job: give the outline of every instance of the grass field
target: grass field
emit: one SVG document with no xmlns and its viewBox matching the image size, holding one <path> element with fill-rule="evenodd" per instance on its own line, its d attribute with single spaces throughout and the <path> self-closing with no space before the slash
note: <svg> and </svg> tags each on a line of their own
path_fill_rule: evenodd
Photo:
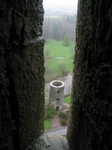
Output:
<svg viewBox="0 0 112 150">
<path fill-rule="evenodd" d="M 49 78 L 53 78 L 57 76 L 62 75 L 62 67 L 59 67 L 60 64 L 64 64 L 64 67 L 63 68 L 71 74 L 72 74 L 73 64 L 74 47 L 74 43 L 72 42 L 71 41 L 70 46 L 64 46 L 62 45 L 63 41 L 61 41 L 49 40 L 49 42 L 45 44 L 44 52 L 45 58 L 45 70 L 46 68 L 45 79 L 48 80 Z"/>
<path fill-rule="evenodd" d="M 66 97 L 63 99 L 63 102 L 66 103 L 70 104 L 71 96 L 70 95 Z"/>
<path fill-rule="evenodd" d="M 45 120 L 44 122 L 44 126 L 45 130 L 49 130 L 50 128 L 50 126 L 51 120 Z"/>
</svg>

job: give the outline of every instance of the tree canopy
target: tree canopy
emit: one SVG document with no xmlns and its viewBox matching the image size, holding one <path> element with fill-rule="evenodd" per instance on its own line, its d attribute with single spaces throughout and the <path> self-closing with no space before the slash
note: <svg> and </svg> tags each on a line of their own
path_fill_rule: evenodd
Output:
<svg viewBox="0 0 112 150">
<path fill-rule="evenodd" d="M 70 44 L 70 40 L 68 35 L 66 34 L 63 41 L 63 46 L 69 46 Z"/>
</svg>

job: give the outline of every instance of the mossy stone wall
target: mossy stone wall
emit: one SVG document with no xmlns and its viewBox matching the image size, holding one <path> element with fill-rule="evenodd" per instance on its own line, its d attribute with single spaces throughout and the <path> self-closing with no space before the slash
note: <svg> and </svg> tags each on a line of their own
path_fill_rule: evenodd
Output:
<svg viewBox="0 0 112 150">
<path fill-rule="evenodd" d="M 43 13 L 42 0 L 23 0 L 19 1 L 15 0 L 5 1 L 7 0 L 1 0 L 0 3 L 0 149 L 5 150 L 23 150 L 44 132 L 44 61 L 43 52 L 44 40 L 42 37 L 42 31 Z M 112 120 L 112 45 L 111 41 L 112 37 L 112 4 L 111 0 L 106 1 L 102 0 L 79 0 L 78 18 L 77 21 L 76 49 L 74 61 L 72 96 L 71 97 L 71 106 L 67 136 L 71 150 L 108 150 L 112 149 L 112 128 L 111 124 Z"/>
<path fill-rule="evenodd" d="M 78 5 L 77 27 L 76 30 L 76 40 L 75 55 L 74 64 L 72 89 L 71 104 L 70 114 L 69 121 L 67 136 L 70 146 L 70 150 L 108 150 L 112 149 L 112 124 L 111 126 L 112 118 L 112 1 L 110 0 L 106 1 L 102 0 L 79 0 Z"/>
<path fill-rule="evenodd" d="M 37 138 L 44 132 L 44 58 L 43 54 L 44 44 L 44 39 L 41 37 L 42 35 L 43 15 L 44 13 L 42 4 L 42 0 L 23 0 L 19 1 L 15 0 L 8 1 L 0 0 L 0 15 L 1 13 L 0 22 L 0 149 L 5 150 L 5 149 L 25 150 L 25 148 Z"/>
</svg>

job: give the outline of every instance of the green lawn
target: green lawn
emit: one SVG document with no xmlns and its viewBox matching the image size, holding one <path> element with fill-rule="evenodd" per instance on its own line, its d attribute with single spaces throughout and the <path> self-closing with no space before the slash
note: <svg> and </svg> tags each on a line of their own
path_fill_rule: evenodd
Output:
<svg viewBox="0 0 112 150">
<path fill-rule="evenodd" d="M 70 104 L 71 96 L 70 95 L 66 97 L 63 99 L 63 102 L 66 103 Z"/>
<path fill-rule="evenodd" d="M 49 130 L 50 128 L 50 126 L 51 120 L 45 120 L 44 123 L 45 130 Z"/>
<path fill-rule="evenodd" d="M 46 71 L 45 78 L 47 80 L 51 78 L 53 78 L 57 76 L 62 75 L 62 70 L 63 69 L 59 68 L 59 64 L 62 63 L 64 64 L 64 67 L 63 68 L 71 74 L 72 74 L 73 65 L 73 61 L 72 57 L 74 54 L 74 43 L 72 42 L 70 42 L 70 46 L 64 46 L 62 45 L 63 41 L 61 41 L 49 40 L 49 42 L 45 44 L 44 53 L 46 59 L 46 54 L 49 53 L 49 55 L 45 61 L 45 67 Z"/>
<path fill-rule="evenodd" d="M 56 111 L 53 106 L 46 105 L 45 108 L 45 118 L 44 116 L 45 121 L 44 119 L 44 124 L 45 130 L 49 130 L 50 128 L 51 120 L 54 118 Z"/>
</svg>

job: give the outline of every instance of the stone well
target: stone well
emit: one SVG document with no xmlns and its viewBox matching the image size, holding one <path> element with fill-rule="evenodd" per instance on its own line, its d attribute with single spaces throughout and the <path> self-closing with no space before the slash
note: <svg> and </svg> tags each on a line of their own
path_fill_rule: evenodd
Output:
<svg viewBox="0 0 112 150">
<path fill-rule="evenodd" d="M 59 80 L 55 80 L 51 82 L 50 83 L 50 88 L 49 99 L 49 103 L 55 107 L 57 111 L 63 106 L 63 102 L 64 90 L 65 85 L 64 82 L 63 82 Z"/>
</svg>

